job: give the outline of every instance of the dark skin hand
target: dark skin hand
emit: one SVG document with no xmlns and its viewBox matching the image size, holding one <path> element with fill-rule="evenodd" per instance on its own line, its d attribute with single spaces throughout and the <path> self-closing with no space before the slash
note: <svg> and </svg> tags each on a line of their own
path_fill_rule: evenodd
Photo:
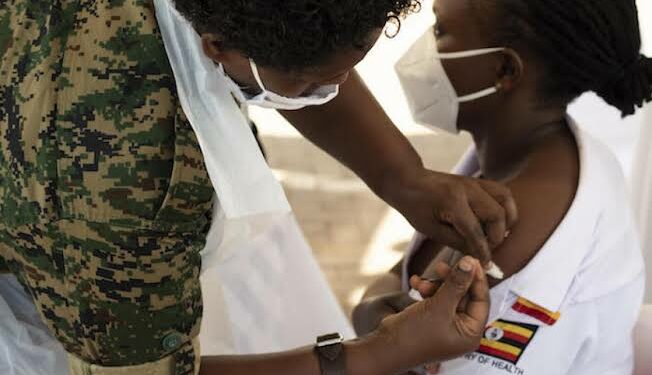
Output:
<svg viewBox="0 0 652 375">
<path fill-rule="evenodd" d="M 493 251 L 493 260 L 504 272 L 507 278 L 523 269 L 542 247 L 563 219 L 572 204 L 578 184 L 580 170 L 578 147 L 565 119 L 566 106 L 552 104 L 546 107 L 540 106 L 537 61 L 510 49 L 503 53 L 458 60 L 443 60 L 444 68 L 459 93 L 466 94 L 499 82 L 501 89 L 499 94 L 461 106 L 459 126 L 472 134 L 477 150 L 482 173 L 485 178 L 503 182 L 509 187 L 519 208 L 519 222 L 512 227 L 509 237 Z M 438 24 L 435 28 L 439 50 L 446 52 L 461 51 L 491 46 L 492 31 L 496 28 L 490 16 L 482 26 L 468 22 L 469 14 L 474 11 L 466 0 L 435 0 Z M 389 312 L 401 311 L 395 301 L 400 300 L 400 269 L 399 265 L 371 286 L 354 314 L 354 325 L 360 334 L 368 331 Z M 426 297 L 437 291 L 439 284 L 425 280 L 446 275 L 450 270 L 449 265 L 432 263 L 434 259 L 446 246 L 439 241 L 431 240 L 424 242 L 411 260 L 407 271 L 412 275 L 410 286 Z M 491 279 L 490 285 L 496 285 L 501 281 Z M 477 72 L 470 76 L 469 71 Z"/>
<path fill-rule="evenodd" d="M 479 262 L 466 256 L 449 274 L 441 288 L 430 298 L 406 308 L 403 312 L 385 317 L 375 332 L 356 341 L 345 343 L 348 375 L 387 375 L 396 373 L 428 361 L 440 361 L 452 358 L 477 347 L 485 326 L 489 309 L 488 286 L 483 269 Z M 294 375 L 319 375 L 320 371 L 317 359 L 311 347 L 288 352 L 269 355 L 202 357 L 201 375 L 223 374 L 235 375 L 256 373 Z M 464 309 L 459 307 L 459 303 L 462 299 L 466 300 Z"/>
</svg>

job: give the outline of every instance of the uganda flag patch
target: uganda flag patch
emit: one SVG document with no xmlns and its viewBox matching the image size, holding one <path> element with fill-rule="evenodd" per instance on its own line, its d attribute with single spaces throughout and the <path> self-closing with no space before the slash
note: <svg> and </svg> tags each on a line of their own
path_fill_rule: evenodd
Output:
<svg viewBox="0 0 652 375">
<path fill-rule="evenodd" d="M 523 323 L 514 322 L 503 320 L 498 320 L 486 329 L 478 352 L 487 355 L 509 362 L 516 365 L 524 351 L 532 340 L 539 326 Z"/>
<path fill-rule="evenodd" d="M 550 326 L 554 325 L 560 317 L 560 312 L 552 312 L 529 301 L 523 298 L 519 298 L 515 304 L 512 307 L 513 310 L 523 314 L 527 315 L 536 319 Z"/>
</svg>

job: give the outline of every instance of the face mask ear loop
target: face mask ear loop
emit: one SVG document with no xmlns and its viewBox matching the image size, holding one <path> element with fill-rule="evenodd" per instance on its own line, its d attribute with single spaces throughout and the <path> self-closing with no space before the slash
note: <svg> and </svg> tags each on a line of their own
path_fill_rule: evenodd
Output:
<svg viewBox="0 0 652 375">
<path fill-rule="evenodd" d="M 458 102 L 461 103 L 469 102 L 494 94 L 498 92 L 498 88 L 496 87 L 492 87 L 475 93 L 464 96 L 458 98 Z"/>
<path fill-rule="evenodd" d="M 257 66 L 254 61 L 250 58 L 249 61 L 251 69 L 255 79 L 261 90 L 262 91 L 267 91 L 263 83 L 258 70 Z"/>
</svg>

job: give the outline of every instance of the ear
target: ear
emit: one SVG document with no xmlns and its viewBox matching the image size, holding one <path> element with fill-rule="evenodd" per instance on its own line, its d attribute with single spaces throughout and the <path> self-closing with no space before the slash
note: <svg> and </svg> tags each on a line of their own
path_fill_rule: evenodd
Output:
<svg viewBox="0 0 652 375">
<path fill-rule="evenodd" d="M 224 63 L 228 60 L 228 56 L 225 51 L 222 47 L 223 44 L 221 40 L 216 34 L 205 33 L 201 35 L 202 47 L 205 54 L 207 56 L 216 63 Z"/>
<path fill-rule="evenodd" d="M 512 49 L 507 48 L 502 53 L 502 58 L 497 67 L 497 77 L 496 86 L 500 88 L 501 91 L 511 91 L 521 82 L 524 72 L 524 66 L 522 58 L 517 52 Z"/>
</svg>

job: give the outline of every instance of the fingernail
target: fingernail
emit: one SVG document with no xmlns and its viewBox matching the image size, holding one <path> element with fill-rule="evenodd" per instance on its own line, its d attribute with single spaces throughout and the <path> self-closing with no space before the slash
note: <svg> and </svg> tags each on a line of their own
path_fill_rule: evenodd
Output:
<svg viewBox="0 0 652 375">
<path fill-rule="evenodd" d="M 439 281 L 438 279 L 432 278 L 422 278 L 423 281 L 427 281 L 433 283 L 435 283 Z"/>
<path fill-rule="evenodd" d="M 464 258 L 458 263 L 458 267 L 461 271 L 466 272 L 470 272 L 473 268 L 473 263 L 470 259 L 466 258 Z"/>
<path fill-rule="evenodd" d="M 505 232 L 505 238 L 508 238 L 510 236 L 511 232 L 511 230 L 510 232 L 509 230 Z"/>
</svg>

